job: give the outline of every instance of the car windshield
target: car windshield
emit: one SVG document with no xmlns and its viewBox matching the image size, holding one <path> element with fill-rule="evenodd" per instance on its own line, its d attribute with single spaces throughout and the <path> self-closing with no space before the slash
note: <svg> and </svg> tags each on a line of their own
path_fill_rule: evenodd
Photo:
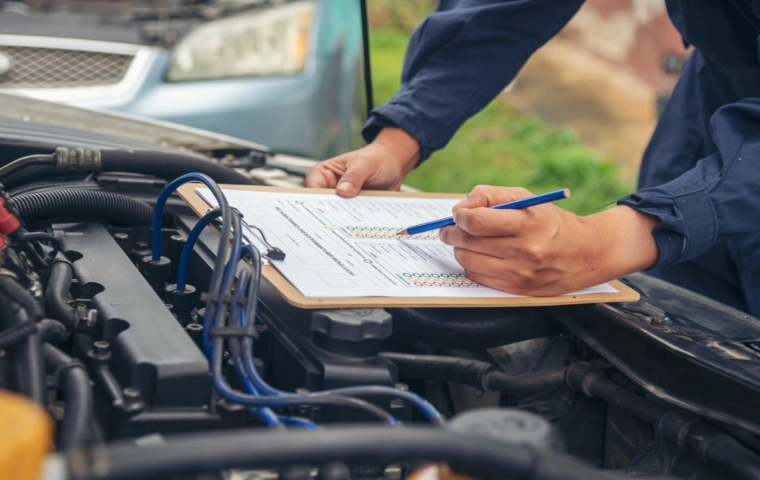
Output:
<svg viewBox="0 0 760 480">
<path fill-rule="evenodd" d="M 0 2 L 0 30 L 1 34 L 36 35 L 127 43 L 171 48 L 185 35 L 200 25 L 222 18 L 293 2 L 293 0 L 153 0 L 56 0 L 52 1 L 28 0 L 23 2 Z"/>
</svg>

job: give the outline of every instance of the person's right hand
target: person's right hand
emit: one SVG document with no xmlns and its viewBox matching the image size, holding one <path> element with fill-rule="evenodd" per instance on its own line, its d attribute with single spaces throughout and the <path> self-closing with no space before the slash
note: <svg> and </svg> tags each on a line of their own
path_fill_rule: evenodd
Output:
<svg viewBox="0 0 760 480">
<path fill-rule="evenodd" d="M 533 196 L 526 189 L 488 186 L 477 186 L 468 196 L 453 207 L 455 225 L 440 230 L 441 241 L 453 247 L 455 258 L 469 278 L 485 286 L 515 294 L 539 296 L 559 295 L 604 283 L 631 273 L 650 268 L 658 259 L 659 251 L 652 233 L 660 219 L 626 206 L 619 206 L 585 217 L 581 217 L 550 203 L 522 209 L 490 209 L 495 205 Z"/>
<path fill-rule="evenodd" d="M 388 190 L 398 190 L 407 174 L 413 169 L 419 158 L 419 143 L 403 130 L 398 128 L 384 128 L 372 143 L 362 148 L 319 163 L 310 169 L 306 175 L 306 186 L 314 188 L 335 188 L 338 194 L 345 197 L 352 197 L 358 194 L 361 189 Z"/>
</svg>

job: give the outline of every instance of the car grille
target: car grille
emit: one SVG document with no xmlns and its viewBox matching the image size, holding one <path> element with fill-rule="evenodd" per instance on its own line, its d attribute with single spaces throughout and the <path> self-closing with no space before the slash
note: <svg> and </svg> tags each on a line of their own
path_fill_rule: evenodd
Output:
<svg viewBox="0 0 760 480">
<path fill-rule="evenodd" d="M 10 69 L 0 77 L 0 88 L 55 88 L 96 86 L 118 83 L 124 76 L 133 58 L 129 55 L 64 49 L 12 46 L 0 46 L 0 54 L 5 55 L 10 61 Z"/>
</svg>

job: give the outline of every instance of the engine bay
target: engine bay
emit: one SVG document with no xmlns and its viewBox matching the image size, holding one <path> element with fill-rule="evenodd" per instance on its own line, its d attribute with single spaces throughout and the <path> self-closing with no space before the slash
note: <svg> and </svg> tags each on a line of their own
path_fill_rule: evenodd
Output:
<svg viewBox="0 0 760 480">
<path fill-rule="evenodd" d="M 438 477 L 572 479 L 662 476 L 691 479 L 760 478 L 760 410 L 760 323 L 745 314 L 641 273 L 623 279 L 643 297 L 639 302 L 559 307 L 305 310 L 289 305 L 261 277 L 261 254 L 236 240 L 240 217 L 223 203 L 200 219 L 173 192 L 184 182 L 255 184 L 247 172 L 261 167 L 260 158 L 250 152 L 211 152 L 216 161 L 182 151 L 82 147 L 28 148 L 8 151 L 1 169 L 0 246 L 0 412 L 8 395 L 24 397 L 51 418 L 56 430 L 40 478 L 70 480 L 152 478 L 213 479 L 390 479 Z M 19 432 L 2 431 L 10 439 Z"/>
</svg>

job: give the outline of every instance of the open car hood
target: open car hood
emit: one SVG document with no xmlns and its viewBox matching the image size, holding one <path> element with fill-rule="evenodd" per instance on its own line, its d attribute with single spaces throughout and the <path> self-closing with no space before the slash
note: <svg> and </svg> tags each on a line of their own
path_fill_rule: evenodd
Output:
<svg viewBox="0 0 760 480">
<path fill-rule="evenodd" d="M 251 150 L 269 154 L 269 149 L 262 145 L 228 136 L 186 126 L 121 113 L 57 103 L 24 96 L 18 94 L 0 91 L 0 117 L 15 120 L 76 130 L 156 145 L 166 146 L 198 152 L 208 152 L 218 150 Z"/>
</svg>

